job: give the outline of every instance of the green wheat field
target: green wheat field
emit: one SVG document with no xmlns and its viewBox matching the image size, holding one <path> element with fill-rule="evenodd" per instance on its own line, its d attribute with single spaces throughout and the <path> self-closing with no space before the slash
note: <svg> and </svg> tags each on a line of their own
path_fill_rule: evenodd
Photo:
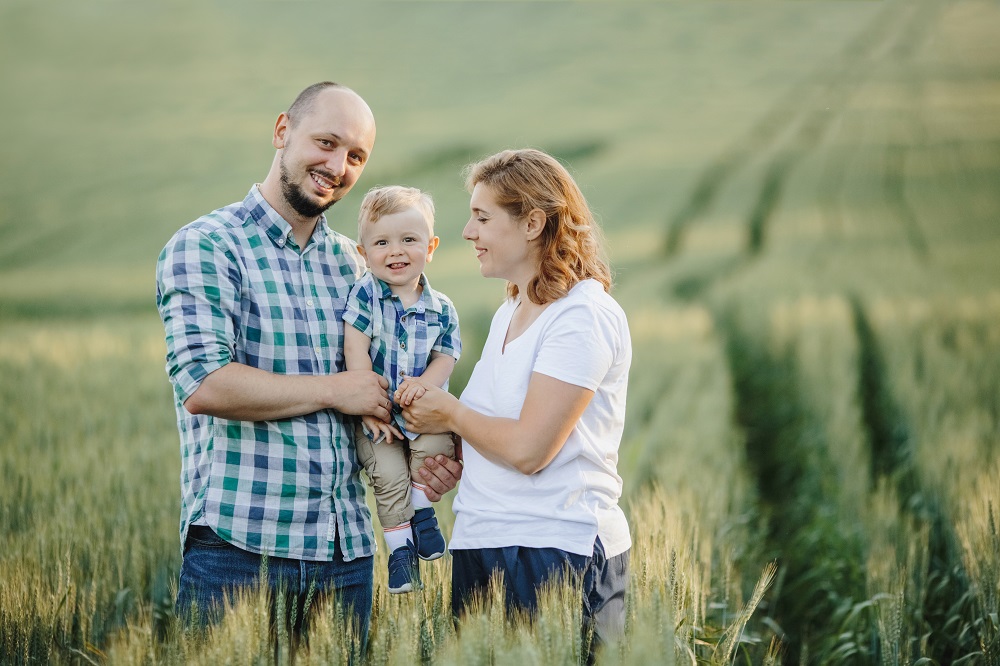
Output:
<svg viewBox="0 0 1000 666">
<path fill-rule="evenodd" d="M 480 279 L 474 255 L 459 235 L 468 215 L 461 166 L 502 148 L 534 146 L 567 162 L 606 229 L 619 299 L 629 316 L 635 353 L 620 468 L 634 541 L 627 636 L 596 653 L 600 664 L 999 664 L 1000 647 L 1000 5 L 990 0 L 911 0 L 807 2 L 267 2 L 1 1 L 0 7 L 0 663 L 115 664 L 575 664 L 588 659 L 571 590 L 553 588 L 536 620 L 507 619 L 489 599 L 456 629 L 449 614 L 450 557 L 424 566 L 422 593 L 387 595 L 384 550 L 377 557 L 375 606 L 368 652 L 357 654 L 334 604 L 318 603 L 307 641 L 289 635 L 282 601 L 274 626 L 263 593 L 251 590 L 205 635 L 183 631 L 171 611 L 179 568 L 179 448 L 154 297 L 154 259 L 174 230 L 204 213 L 242 198 L 270 165 L 272 123 L 302 87 L 325 78 L 347 83 L 367 98 L 379 122 L 376 150 L 357 190 L 328 214 L 333 227 L 353 236 L 362 191 L 379 183 L 425 187 L 436 197 L 441 247 L 427 274 L 459 306 L 466 350 L 451 388 L 465 386 L 504 285 Z M 438 511 L 450 531 L 449 499 Z"/>
</svg>

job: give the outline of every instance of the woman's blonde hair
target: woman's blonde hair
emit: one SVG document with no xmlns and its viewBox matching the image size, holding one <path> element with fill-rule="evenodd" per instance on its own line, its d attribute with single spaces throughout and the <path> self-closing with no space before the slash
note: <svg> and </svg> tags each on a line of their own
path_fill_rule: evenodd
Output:
<svg viewBox="0 0 1000 666">
<path fill-rule="evenodd" d="M 543 304 L 562 298 L 578 282 L 591 278 L 599 281 L 609 293 L 612 282 L 610 269 L 605 256 L 601 231 L 594 218 L 580 189 L 565 167 L 550 155 L 536 149 L 504 150 L 465 168 L 466 186 L 470 193 L 479 182 L 488 187 L 499 205 L 515 219 L 523 219 L 534 209 L 540 209 L 545 215 L 545 224 L 539 239 L 541 246 L 539 271 L 527 286 L 527 297 L 534 303 Z M 508 282 L 508 294 L 512 299 L 518 295 L 518 287 Z"/>
</svg>

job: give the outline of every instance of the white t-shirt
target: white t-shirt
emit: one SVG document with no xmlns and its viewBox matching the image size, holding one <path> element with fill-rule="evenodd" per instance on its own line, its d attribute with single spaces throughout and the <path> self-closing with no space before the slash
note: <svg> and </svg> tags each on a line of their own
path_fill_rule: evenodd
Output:
<svg viewBox="0 0 1000 666">
<path fill-rule="evenodd" d="M 583 555 L 591 555 L 598 534 L 609 558 L 622 553 L 631 547 L 629 527 L 618 504 L 623 482 L 617 471 L 618 451 L 623 430 L 631 344 L 626 317 L 620 306 L 595 279 L 577 283 L 565 297 L 549 305 L 525 332 L 502 348 L 517 301 L 506 301 L 495 314 L 483 352 L 459 400 L 484 415 L 518 419 L 533 371 L 596 392 L 564 446 L 546 468 L 531 476 L 487 460 L 466 441 L 463 447 L 465 465 L 454 507 L 456 520 L 450 546 L 453 550 L 520 546 L 540 548 L 552 547 Z"/>
</svg>

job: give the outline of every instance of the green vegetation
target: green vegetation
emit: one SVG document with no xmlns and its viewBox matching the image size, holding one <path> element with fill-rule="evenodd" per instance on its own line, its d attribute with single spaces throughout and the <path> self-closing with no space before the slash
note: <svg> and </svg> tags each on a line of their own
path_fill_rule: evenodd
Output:
<svg viewBox="0 0 1000 666">
<path fill-rule="evenodd" d="M 268 600 L 252 589 L 206 637 L 181 632 L 171 610 L 179 564 L 177 435 L 152 294 L 154 257 L 175 229 L 205 212 L 241 198 L 269 165 L 271 123 L 299 89 L 318 79 L 342 80 L 366 96 L 379 120 L 378 144 L 360 187 L 400 181 L 434 193 L 442 246 L 428 272 L 462 312 L 466 348 L 453 388 L 464 386 L 503 288 L 476 278 L 476 262 L 459 235 L 468 213 L 459 173 L 465 162 L 503 147 L 532 145 L 566 159 L 605 226 L 617 275 L 616 295 L 629 314 L 635 353 L 621 466 L 634 542 L 627 640 L 598 654 L 599 663 L 1000 664 L 1000 187 L 1000 8 L 982 0 L 901 0 L 878 3 L 592 3 L 385 3 L 325 6 L 309 3 L 3 3 L 0 7 L 0 115 L 7 130 L 0 162 L 0 574 L 0 663 L 348 663 L 352 657 L 336 607 L 320 603 L 306 645 L 269 621 Z M 450 559 L 425 566 L 423 593 L 388 596 L 380 552 L 370 653 L 372 663 L 576 663 L 586 657 L 571 589 L 554 589 L 535 622 L 504 618 L 490 599 L 456 631 L 449 616 Z M 356 192 L 330 212 L 333 227 L 351 234 L 360 197 Z"/>
</svg>

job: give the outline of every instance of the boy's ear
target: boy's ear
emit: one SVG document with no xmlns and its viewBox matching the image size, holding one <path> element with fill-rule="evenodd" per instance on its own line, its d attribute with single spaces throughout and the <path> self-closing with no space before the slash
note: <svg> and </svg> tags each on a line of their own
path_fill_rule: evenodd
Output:
<svg viewBox="0 0 1000 666">
<path fill-rule="evenodd" d="M 356 248 L 361 255 L 367 260 L 367 255 L 364 248 L 361 244 L 356 244 Z"/>
<path fill-rule="evenodd" d="M 532 241 L 538 238 L 544 229 L 546 218 L 545 214 L 542 210 L 535 208 L 530 211 L 526 218 L 526 236 L 528 241 Z"/>
<path fill-rule="evenodd" d="M 440 241 L 439 237 L 433 236 L 430 240 L 428 244 L 427 259 L 426 259 L 429 263 L 432 259 L 433 254 L 439 245 Z"/>
</svg>

